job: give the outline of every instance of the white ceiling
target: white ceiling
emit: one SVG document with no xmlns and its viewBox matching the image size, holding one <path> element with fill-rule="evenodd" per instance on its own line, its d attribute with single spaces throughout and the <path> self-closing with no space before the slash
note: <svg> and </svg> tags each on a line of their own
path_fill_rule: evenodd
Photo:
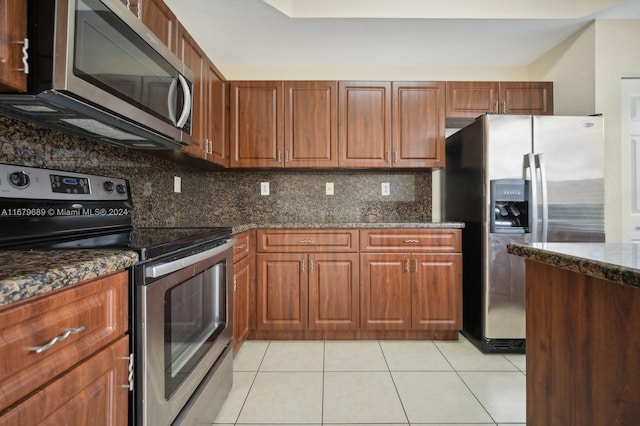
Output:
<svg viewBox="0 0 640 426">
<path fill-rule="evenodd" d="M 593 19 L 640 19 L 640 0 L 485 0 L 481 3 L 475 0 L 378 0 L 164 0 L 211 59 L 227 78 L 233 79 L 232 71 L 246 67 L 312 68 L 316 66 L 401 67 L 421 66 L 436 67 L 524 67 L 573 34 Z"/>
</svg>

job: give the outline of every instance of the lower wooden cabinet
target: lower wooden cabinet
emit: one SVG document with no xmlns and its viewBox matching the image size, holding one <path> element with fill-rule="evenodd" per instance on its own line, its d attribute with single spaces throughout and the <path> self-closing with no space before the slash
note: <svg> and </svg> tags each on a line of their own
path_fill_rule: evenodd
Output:
<svg viewBox="0 0 640 426">
<path fill-rule="evenodd" d="M 255 256 L 251 255 L 239 261 L 234 263 L 234 278 L 233 326 L 234 352 L 235 354 L 248 336 L 250 328 L 250 310 L 252 305 L 250 299 L 255 280 L 255 265 Z"/>
<path fill-rule="evenodd" d="M 461 292 L 461 254 L 373 254 L 361 254 L 362 299 L 361 310 L 362 318 L 361 325 L 363 329 L 389 330 L 458 330 L 462 327 Z"/>
<path fill-rule="evenodd" d="M 357 329 L 359 325 L 358 292 L 358 255 L 354 253 L 259 253 L 257 259 L 258 282 L 257 289 L 257 328 L 265 330 L 348 329 Z"/>
<path fill-rule="evenodd" d="M 129 352 L 128 321 L 128 300 L 129 282 L 127 270 L 3 307 L 0 311 L 0 415 L 0 425 L 73 424 L 121 425 L 127 422 Z"/>
<path fill-rule="evenodd" d="M 258 251 L 256 258 L 256 326 L 249 334 L 254 339 L 424 339 L 428 338 L 457 339 L 457 333 L 462 327 L 462 274 L 461 231 L 457 229 L 393 229 L 279 230 L 261 230 L 257 231 Z"/>
<path fill-rule="evenodd" d="M 13 408 L 0 418 L 0 425 L 94 425 L 115 426 L 126 425 L 128 420 L 128 370 L 129 339 L 127 335 L 71 370 L 55 381 L 36 392 L 30 397 Z"/>
</svg>

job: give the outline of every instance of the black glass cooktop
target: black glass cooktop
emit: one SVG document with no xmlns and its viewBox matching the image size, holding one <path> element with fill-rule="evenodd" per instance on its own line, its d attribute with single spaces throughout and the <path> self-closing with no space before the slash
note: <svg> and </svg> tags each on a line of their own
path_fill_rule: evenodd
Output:
<svg viewBox="0 0 640 426">
<path fill-rule="evenodd" d="M 139 252 L 140 260 L 145 260 L 153 258 L 179 250 L 213 242 L 217 240 L 221 240 L 231 235 L 232 231 L 230 227 L 194 227 L 190 228 L 136 228 L 131 231 L 131 236 L 128 247 Z"/>
</svg>

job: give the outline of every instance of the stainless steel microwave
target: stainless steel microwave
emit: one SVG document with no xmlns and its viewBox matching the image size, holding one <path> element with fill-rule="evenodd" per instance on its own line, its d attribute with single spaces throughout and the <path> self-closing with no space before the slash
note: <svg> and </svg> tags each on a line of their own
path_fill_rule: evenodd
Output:
<svg viewBox="0 0 640 426">
<path fill-rule="evenodd" d="M 25 42 L 23 61 L 28 72 L 28 89 L 26 94 L 0 94 L 0 114 L 31 121 L 103 142 L 136 149 L 175 149 L 191 144 L 191 132 L 193 73 L 119 0 L 28 0 L 28 38 Z"/>
</svg>

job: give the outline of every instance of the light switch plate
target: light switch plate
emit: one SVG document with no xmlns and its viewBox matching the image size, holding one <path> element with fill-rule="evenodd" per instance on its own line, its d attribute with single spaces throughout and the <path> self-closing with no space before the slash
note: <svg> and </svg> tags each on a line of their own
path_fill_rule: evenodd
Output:
<svg viewBox="0 0 640 426">
<path fill-rule="evenodd" d="M 270 195 L 270 187 L 269 182 L 261 182 L 260 187 L 261 195 L 266 196 L 266 195 Z"/>
<path fill-rule="evenodd" d="M 174 192 L 177 193 L 181 193 L 181 177 L 177 176 L 174 176 Z"/>
<path fill-rule="evenodd" d="M 334 183 L 332 182 L 327 182 L 326 185 L 326 195 L 334 195 Z"/>
<path fill-rule="evenodd" d="M 386 182 L 383 182 L 381 185 L 381 194 L 384 196 L 389 196 L 390 194 L 390 183 Z"/>
</svg>

